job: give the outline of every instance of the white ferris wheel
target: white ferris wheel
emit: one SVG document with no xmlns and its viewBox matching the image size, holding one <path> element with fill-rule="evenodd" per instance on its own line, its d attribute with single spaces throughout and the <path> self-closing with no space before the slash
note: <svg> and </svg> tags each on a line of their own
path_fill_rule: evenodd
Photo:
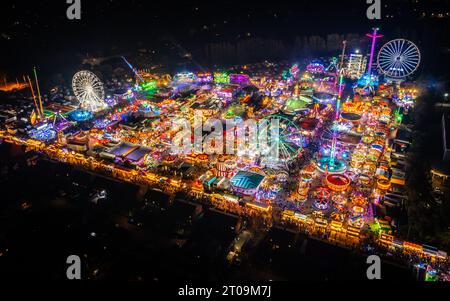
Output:
<svg viewBox="0 0 450 301">
<path fill-rule="evenodd" d="M 100 79 L 93 73 L 89 71 L 84 70 L 76 73 L 72 80 L 72 85 L 73 91 L 80 104 L 82 108 L 92 112 L 95 112 L 104 109 L 105 105 L 104 98 L 105 98 L 105 94 L 103 85 Z"/>
<path fill-rule="evenodd" d="M 411 41 L 404 39 L 396 39 L 390 41 L 384 45 L 383 45 L 378 54 L 378 68 L 384 74 L 389 77 L 397 79 L 403 79 L 415 72 L 419 66 L 421 59 L 420 49 Z"/>
</svg>

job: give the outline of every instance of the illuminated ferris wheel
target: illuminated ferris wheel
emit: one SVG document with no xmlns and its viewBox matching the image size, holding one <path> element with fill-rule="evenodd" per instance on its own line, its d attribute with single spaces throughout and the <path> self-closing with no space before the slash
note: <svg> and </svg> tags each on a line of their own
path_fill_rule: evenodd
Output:
<svg viewBox="0 0 450 301">
<path fill-rule="evenodd" d="M 83 109 L 94 112 L 98 111 L 104 108 L 105 106 L 104 100 L 105 96 L 104 88 L 102 83 L 98 77 L 93 73 L 89 71 L 83 70 L 85 71 L 80 71 L 75 74 L 72 80 L 72 85 L 73 91 L 80 104 Z"/>
<path fill-rule="evenodd" d="M 404 39 L 395 39 L 385 44 L 380 50 L 378 56 L 378 67 L 385 75 L 392 78 L 401 79 L 410 75 L 416 71 L 421 61 L 421 56 L 419 48 L 411 41 Z"/>
<path fill-rule="evenodd" d="M 300 129 L 295 123 L 288 118 L 278 114 L 274 114 L 266 117 L 265 119 L 267 120 L 269 125 L 274 119 L 279 128 L 277 134 L 275 135 L 269 131 L 268 136 L 269 147 L 276 152 L 273 153 L 278 154 L 276 161 L 283 163 L 287 163 L 291 161 L 297 157 L 302 150 L 304 139 Z"/>
</svg>

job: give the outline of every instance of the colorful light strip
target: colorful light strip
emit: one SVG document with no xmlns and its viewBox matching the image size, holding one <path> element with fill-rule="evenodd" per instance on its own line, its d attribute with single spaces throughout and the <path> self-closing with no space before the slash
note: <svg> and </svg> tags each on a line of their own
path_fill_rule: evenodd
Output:
<svg viewBox="0 0 450 301">
<path fill-rule="evenodd" d="M 369 78 L 370 77 L 372 70 L 373 61 L 375 49 L 376 43 L 376 39 L 382 37 L 382 35 L 378 35 L 378 32 L 379 28 L 374 28 L 372 34 L 367 34 L 368 37 L 372 38 L 371 51 L 370 55 L 370 59 L 368 69 Z"/>
<path fill-rule="evenodd" d="M 333 137 L 331 150 L 329 167 L 334 166 L 335 162 L 336 151 L 337 137 L 337 124 L 340 117 L 341 97 L 342 97 L 343 87 L 343 82 L 344 76 L 342 72 L 341 74 L 339 84 L 338 97 L 336 103 L 336 112 L 334 124 L 333 129 Z"/>
</svg>

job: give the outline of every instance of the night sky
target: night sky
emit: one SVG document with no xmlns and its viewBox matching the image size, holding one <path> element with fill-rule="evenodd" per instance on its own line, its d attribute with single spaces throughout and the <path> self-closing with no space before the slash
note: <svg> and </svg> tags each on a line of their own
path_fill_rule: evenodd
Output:
<svg viewBox="0 0 450 301">
<path fill-rule="evenodd" d="M 52 62 L 64 62 L 79 54 L 107 55 L 113 50 L 127 52 L 146 47 L 162 53 L 169 42 L 189 51 L 201 48 L 206 44 L 225 41 L 231 43 L 253 37 L 287 40 L 303 35 L 324 35 L 332 33 L 364 33 L 374 26 L 381 26 L 385 33 L 392 36 L 396 33 L 409 34 L 412 30 L 431 31 L 441 36 L 448 36 L 448 32 L 436 33 L 449 27 L 449 16 L 436 21 L 426 18 L 420 18 L 421 13 L 450 13 L 450 0 L 398 0 L 382 1 L 382 11 L 383 19 L 379 21 L 367 20 L 366 15 L 367 4 L 365 0 L 326 1 L 322 0 L 269 1 L 181 1 L 101 0 L 92 1 L 82 0 L 82 20 L 70 20 L 66 18 L 67 5 L 65 0 L 41 0 L 39 1 L 3 1 L 0 13 L 0 45 L 3 53 L 0 65 L 0 70 L 11 72 L 27 69 L 34 65 L 48 65 Z M 436 28 L 436 24 L 424 22 L 445 22 Z M 446 46 L 446 41 L 439 40 L 440 46 Z"/>
</svg>

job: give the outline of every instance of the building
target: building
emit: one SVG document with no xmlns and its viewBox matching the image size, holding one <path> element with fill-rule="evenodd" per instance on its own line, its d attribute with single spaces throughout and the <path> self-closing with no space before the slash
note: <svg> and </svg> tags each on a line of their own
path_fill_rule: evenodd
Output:
<svg viewBox="0 0 450 301">
<path fill-rule="evenodd" d="M 233 188 L 236 192 L 241 193 L 245 195 L 254 195 L 258 190 L 265 177 L 265 176 L 255 172 L 245 171 L 242 170 L 237 172 L 237 173 L 231 180 L 231 184 Z"/>
<path fill-rule="evenodd" d="M 150 149 L 141 146 L 128 143 L 120 143 L 120 144 L 108 152 L 110 155 L 114 155 L 115 160 L 119 162 L 128 162 L 134 165 L 141 165 L 144 161 L 146 156 L 150 153 Z"/>
<path fill-rule="evenodd" d="M 347 67 L 347 76 L 348 76 L 353 79 L 357 79 L 362 77 L 366 69 L 367 61 L 367 57 L 359 53 L 352 53 L 350 55 Z"/>
</svg>

